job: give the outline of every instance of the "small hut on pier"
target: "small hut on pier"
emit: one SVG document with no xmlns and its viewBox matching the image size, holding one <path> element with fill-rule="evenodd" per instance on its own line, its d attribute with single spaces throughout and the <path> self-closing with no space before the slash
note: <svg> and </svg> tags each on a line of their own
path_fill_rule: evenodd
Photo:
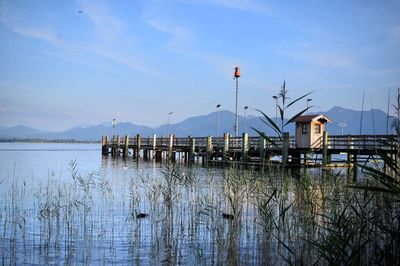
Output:
<svg viewBox="0 0 400 266">
<path fill-rule="evenodd" d="M 307 149 L 314 148 L 321 148 L 322 144 L 322 137 L 325 130 L 325 124 L 333 121 L 322 114 L 319 115 L 306 115 L 300 116 L 295 119 L 296 127 L 296 148 L 303 148 Z"/>
</svg>

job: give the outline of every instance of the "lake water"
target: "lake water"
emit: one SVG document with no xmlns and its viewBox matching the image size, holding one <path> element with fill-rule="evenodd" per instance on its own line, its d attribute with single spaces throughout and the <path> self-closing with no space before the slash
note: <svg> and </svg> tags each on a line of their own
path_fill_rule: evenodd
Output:
<svg viewBox="0 0 400 266">
<path fill-rule="evenodd" d="M 4 264 L 66 264 L 171 265 L 182 264 L 211 265 L 215 264 L 242 265 L 253 265 L 282 263 L 286 260 L 294 261 L 307 253 L 304 231 L 309 230 L 310 224 L 319 223 L 319 218 L 309 213 L 329 211 L 328 204 L 322 199 L 326 196 L 340 194 L 338 178 L 322 180 L 320 170 L 316 169 L 303 173 L 301 180 L 276 170 L 262 171 L 227 168 L 208 168 L 195 165 L 189 167 L 181 164 L 172 165 L 150 162 L 136 161 L 130 157 L 126 159 L 101 155 L 101 145 L 95 144 L 0 143 L 0 219 L 1 259 Z M 305 262 L 313 262 L 314 257 L 306 257 Z"/>
</svg>

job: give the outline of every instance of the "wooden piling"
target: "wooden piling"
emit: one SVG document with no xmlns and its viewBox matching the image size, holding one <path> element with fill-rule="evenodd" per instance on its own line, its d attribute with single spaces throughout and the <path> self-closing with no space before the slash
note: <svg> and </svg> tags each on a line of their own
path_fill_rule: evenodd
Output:
<svg viewBox="0 0 400 266">
<path fill-rule="evenodd" d="M 110 154 L 109 153 L 109 148 L 110 140 L 108 136 L 105 136 L 105 147 L 106 155 Z"/>
<path fill-rule="evenodd" d="M 115 156 L 116 154 L 116 137 L 114 134 L 112 138 L 112 143 L 111 150 L 112 156 Z"/>
<path fill-rule="evenodd" d="M 328 160 L 328 135 L 327 131 L 323 131 L 323 139 L 322 156 L 322 164 L 325 168 L 327 166 Z"/>
<path fill-rule="evenodd" d="M 209 135 L 207 138 L 207 142 L 206 151 L 208 156 L 210 156 L 213 152 L 212 140 L 212 136 Z"/>
<path fill-rule="evenodd" d="M 105 136 L 102 136 L 102 155 L 106 155 L 106 145 Z"/>
<path fill-rule="evenodd" d="M 117 137 L 116 148 L 116 156 L 119 156 L 120 154 L 120 143 L 121 139 L 119 134 Z"/>
<path fill-rule="evenodd" d="M 162 160 L 162 150 L 156 150 L 155 153 L 155 158 L 156 162 L 161 162 Z"/>
<path fill-rule="evenodd" d="M 138 159 L 140 158 L 141 142 L 141 138 L 140 134 L 137 134 L 136 137 L 136 143 L 137 149 L 135 151 L 135 158 Z"/>
<path fill-rule="evenodd" d="M 228 153 L 229 149 L 230 136 L 229 133 L 224 133 L 224 137 L 223 150 L 224 155 Z"/>
<path fill-rule="evenodd" d="M 259 158 L 261 163 L 264 164 L 265 162 L 265 151 L 266 143 L 266 139 L 262 137 L 260 137 L 259 148 Z"/>
<path fill-rule="evenodd" d="M 169 135 L 168 150 L 167 159 L 170 160 L 172 160 L 173 154 L 174 156 L 173 151 L 174 135 L 172 134 Z"/>
<path fill-rule="evenodd" d="M 191 137 L 189 137 L 189 163 L 190 163 L 194 162 L 195 152 L 195 138 Z"/>
<path fill-rule="evenodd" d="M 248 133 L 243 133 L 242 136 L 242 161 L 247 161 L 248 154 L 249 148 L 248 137 Z"/>
<path fill-rule="evenodd" d="M 129 136 L 128 133 L 125 137 L 124 146 L 123 153 L 123 157 L 127 157 L 128 156 L 129 146 Z"/>
</svg>

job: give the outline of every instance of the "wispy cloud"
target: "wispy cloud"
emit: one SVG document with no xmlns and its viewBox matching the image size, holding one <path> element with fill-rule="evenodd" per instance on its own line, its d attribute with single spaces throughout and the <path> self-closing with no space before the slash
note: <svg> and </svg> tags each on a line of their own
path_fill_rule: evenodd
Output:
<svg viewBox="0 0 400 266">
<path fill-rule="evenodd" d="M 95 52 L 100 55 L 119 64 L 129 68 L 149 75 L 155 77 L 163 79 L 167 78 L 152 68 L 148 67 L 146 62 L 138 57 L 133 56 L 125 53 L 121 53 L 117 51 L 110 50 L 109 48 L 99 47 L 94 47 Z"/>
<path fill-rule="evenodd" d="M 39 28 L 27 27 L 15 26 L 14 28 L 13 26 L 13 31 L 19 34 L 26 36 L 35 38 L 43 41 L 55 46 L 62 46 L 66 44 L 58 37 L 56 32 L 54 30 L 47 28 Z"/>
<path fill-rule="evenodd" d="M 333 68 L 352 71 L 360 68 L 361 67 L 360 63 L 351 56 L 343 52 L 337 51 L 325 51 L 317 48 L 310 44 L 304 44 L 297 47 L 288 47 L 284 50 L 278 50 L 277 54 L 302 61 L 306 64 L 311 64 L 318 67 L 323 68 Z"/>
<path fill-rule="evenodd" d="M 184 46 L 189 44 L 195 40 L 195 35 L 193 31 L 187 27 L 168 22 L 158 20 L 154 18 L 144 17 L 143 21 L 156 30 L 167 34 L 170 36 L 170 40 L 167 46 L 173 49 L 182 49 Z"/>
<path fill-rule="evenodd" d="M 80 7 L 82 11 L 82 15 L 87 16 L 94 25 L 97 36 L 100 40 L 104 42 L 109 43 L 117 42 L 121 37 L 124 27 L 124 23 L 116 16 L 112 12 L 107 4 L 103 2 L 95 1 L 85 1 L 81 0 L 80 3 Z"/>
</svg>

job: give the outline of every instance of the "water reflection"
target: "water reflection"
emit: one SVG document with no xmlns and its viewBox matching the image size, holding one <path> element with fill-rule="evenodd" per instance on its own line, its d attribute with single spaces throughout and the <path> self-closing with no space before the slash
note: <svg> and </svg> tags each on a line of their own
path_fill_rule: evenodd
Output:
<svg viewBox="0 0 400 266">
<path fill-rule="evenodd" d="M 237 167 L 209 168 L 196 165 L 188 166 L 181 164 L 162 164 L 152 160 L 148 161 L 100 156 L 89 151 L 83 158 L 97 160 L 88 164 L 98 166 L 91 170 L 77 159 L 74 163 L 69 163 L 68 177 L 62 174 L 58 177 L 51 175 L 45 181 L 41 179 L 28 183 L 14 174 L 7 183 L 2 183 L 0 226 L 3 230 L 1 237 L 1 259 L 6 264 L 152 264 L 213 264 L 222 265 L 273 264 L 288 261 L 294 264 L 312 264 L 318 259 L 312 255 L 310 240 L 314 240 L 329 214 L 340 212 L 344 202 L 351 202 L 355 193 L 346 187 L 348 180 L 336 172 L 340 170 L 314 169 L 282 170 L 273 167 L 259 171 Z M 77 153 L 60 154 L 63 160 Z M 49 156 L 46 150 L 34 156 Z"/>
</svg>

